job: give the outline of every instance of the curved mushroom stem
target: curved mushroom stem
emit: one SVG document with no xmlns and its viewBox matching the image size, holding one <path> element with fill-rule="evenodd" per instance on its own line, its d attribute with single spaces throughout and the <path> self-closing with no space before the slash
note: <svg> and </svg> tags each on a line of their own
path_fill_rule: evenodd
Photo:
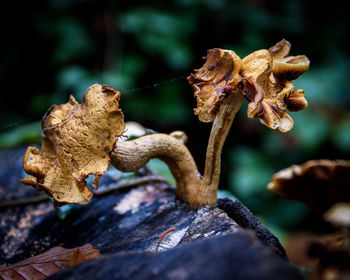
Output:
<svg viewBox="0 0 350 280">
<path fill-rule="evenodd" d="M 125 172 L 131 172 L 136 171 L 146 164 L 151 158 L 157 158 L 167 163 L 172 173 L 176 180 L 176 191 L 178 196 L 194 208 L 198 207 L 197 197 L 199 188 L 201 182 L 199 173 L 196 165 L 187 147 L 179 140 L 167 134 L 150 134 L 131 141 L 123 142 L 117 142 L 110 155 L 112 165 L 113 165 L 118 169 Z"/>
<path fill-rule="evenodd" d="M 242 94 L 237 92 L 237 93 L 232 94 L 226 98 L 221 106 L 220 110 L 213 123 L 207 147 L 204 176 L 200 186 L 198 198 L 198 203 L 212 206 L 216 205 L 217 196 L 217 192 L 219 184 L 221 165 L 221 154 L 223 145 L 228 134 L 235 116 L 238 111 L 244 102 L 244 98 Z"/>
</svg>

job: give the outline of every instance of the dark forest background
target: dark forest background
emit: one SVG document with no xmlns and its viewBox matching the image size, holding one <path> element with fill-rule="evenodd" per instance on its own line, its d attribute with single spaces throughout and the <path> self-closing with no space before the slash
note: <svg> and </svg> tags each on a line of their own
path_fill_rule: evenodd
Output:
<svg viewBox="0 0 350 280">
<path fill-rule="evenodd" d="M 297 230 L 323 231 L 325 226 L 317 215 L 298 203 L 278 198 L 265 188 L 274 173 L 292 164 L 299 164 L 311 159 L 350 159 L 350 89 L 348 85 L 350 69 L 349 19 L 348 10 L 337 2 L 303 1 L 257 1 L 199 0 L 141 1 L 53 0 L 38 1 L 14 0 L 2 7 L 0 66 L 1 96 L 0 125 L 0 148 L 6 149 L 40 142 L 40 119 L 51 105 L 65 103 L 71 93 L 79 100 L 89 86 L 95 82 L 106 84 L 122 92 L 121 107 L 125 115 L 125 119 L 139 122 L 146 127 L 162 132 L 170 132 L 177 129 L 185 131 L 189 137 L 188 145 L 201 171 L 203 171 L 206 147 L 211 125 L 200 123 L 192 110 L 195 106 L 192 90 L 185 78 L 203 64 L 207 49 L 215 47 L 235 50 L 241 58 L 255 50 L 269 47 L 284 38 L 292 43 L 291 55 L 306 54 L 311 61 L 310 70 L 299 78 L 295 83 L 296 88 L 303 88 L 310 106 L 301 112 L 291 114 L 295 122 L 293 130 L 285 134 L 271 130 L 246 116 L 246 104 L 242 107 L 224 147 L 221 188 L 228 195 L 233 195 L 249 207 L 266 225 L 283 239 L 289 232 Z"/>
</svg>

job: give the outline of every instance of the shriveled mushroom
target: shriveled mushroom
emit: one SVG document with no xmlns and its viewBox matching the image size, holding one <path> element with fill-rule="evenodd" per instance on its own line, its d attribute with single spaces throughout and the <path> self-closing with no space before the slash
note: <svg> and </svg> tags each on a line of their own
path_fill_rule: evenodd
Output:
<svg viewBox="0 0 350 280">
<path fill-rule="evenodd" d="M 293 165 L 276 173 L 271 179 L 271 181 L 267 187 L 272 191 L 285 198 L 302 202 L 309 206 L 321 211 L 325 211 L 331 206 L 339 202 L 350 202 L 350 162 L 339 160 L 334 161 L 330 160 L 312 160 L 300 165 Z"/>
<path fill-rule="evenodd" d="M 274 74 L 275 78 L 282 82 L 285 81 L 295 80 L 302 74 L 308 70 L 310 62 L 308 58 L 305 55 L 291 56 L 289 54 L 291 48 L 291 44 L 284 39 L 269 49 L 269 52 L 273 59 L 273 64 L 272 71 Z"/>
<path fill-rule="evenodd" d="M 89 202 L 92 196 L 92 192 L 88 188 L 84 178 L 91 174 L 95 175 L 94 186 L 98 186 L 98 180 L 108 168 L 110 164 L 109 154 L 116 142 L 116 137 L 121 136 L 124 130 L 123 114 L 119 108 L 120 93 L 106 86 L 96 84 L 88 88 L 81 105 L 71 97 L 69 102 L 60 106 L 55 105 L 46 113 L 42 121 L 43 139 L 41 151 L 34 147 L 28 147 L 23 160 L 24 171 L 31 176 L 21 180 L 22 183 L 34 186 L 39 191 L 44 191 L 53 198 L 56 204 L 74 203 L 85 204 Z"/>
<path fill-rule="evenodd" d="M 212 205 L 216 205 L 217 194 L 221 165 L 221 151 L 225 140 L 228 134 L 235 115 L 243 103 L 244 99 L 239 85 L 242 79 L 240 73 L 242 66 L 241 60 L 233 51 L 218 49 L 208 50 L 206 62 L 195 74 L 191 74 L 188 79 L 194 90 L 194 94 L 197 100 L 197 107 L 194 114 L 198 115 L 200 121 L 207 122 L 213 122 L 212 128 L 207 148 L 204 174 L 199 193 L 198 200 L 199 204 Z"/>
<path fill-rule="evenodd" d="M 32 185 L 39 191 L 43 190 L 54 199 L 57 205 L 69 203 L 87 204 L 92 196 L 92 192 L 88 189 L 85 179 L 90 174 L 96 175 L 93 186 L 97 188 L 98 180 L 109 167 L 110 162 L 122 171 L 135 171 L 142 167 L 149 159 L 157 157 L 166 162 L 169 166 L 177 182 L 177 193 L 179 197 L 186 201 L 193 207 L 197 207 L 197 195 L 200 183 L 200 177 L 195 163 L 189 151 L 183 143 L 185 135 L 179 132 L 174 133 L 173 136 L 165 134 L 155 134 L 147 135 L 131 141 L 123 142 L 119 140 L 116 146 L 116 139 L 124 133 L 123 112 L 118 108 L 119 104 L 120 93 L 106 86 L 95 84 L 88 89 L 83 98 L 82 104 L 78 104 L 72 97 L 67 104 L 52 107 L 45 115 L 42 122 L 43 140 L 41 151 L 34 147 L 28 147 L 23 160 L 24 169 L 30 176 L 20 181 L 25 184 Z"/>
<path fill-rule="evenodd" d="M 215 205 L 220 175 L 221 153 L 223 145 L 231 127 L 234 118 L 244 101 L 244 97 L 248 99 L 248 118 L 259 118 L 260 122 L 272 129 L 277 129 L 283 132 L 289 131 L 293 125 L 293 121 L 286 111 L 297 111 L 307 107 L 307 103 L 302 90 L 295 90 L 291 81 L 308 69 L 310 61 L 304 56 L 299 56 L 294 59 L 288 56 L 290 45 L 286 40 L 282 40 L 269 50 L 259 50 L 249 55 L 241 60 L 234 51 L 219 49 L 208 50 L 205 64 L 187 78 L 193 88 L 197 103 L 197 107 L 194 111 L 201 122 L 213 122 L 212 128 L 208 142 L 204 175 L 199 192 L 199 204 Z M 284 68 L 277 65 L 281 64 L 286 65 Z M 303 67 L 299 67 L 302 61 Z"/>
<path fill-rule="evenodd" d="M 249 100 L 248 113 L 248 118 L 259 118 L 260 122 L 272 129 L 277 129 L 282 132 L 288 132 L 293 126 L 293 120 L 286 111 L 299 111 L 306 108 L 308 104 L 304 96 L 304 91 L 300 89 L 295 90 L 292 81 L 308 70 L 310 63 L 306 56 L 300 56 L 294 57 L 288 56 L 291 46 L 288 41 L 282 40 L 268 50 L 261 50 L 254 52 L 243 59 L 243 69 L 242 74 L 245 78 L 243 84 L 243 94 Z"/>
</svg>

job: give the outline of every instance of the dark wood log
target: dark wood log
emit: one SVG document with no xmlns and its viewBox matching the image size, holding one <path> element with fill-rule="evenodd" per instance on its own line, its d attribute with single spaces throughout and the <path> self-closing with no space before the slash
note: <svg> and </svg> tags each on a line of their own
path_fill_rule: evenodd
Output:
<svg viewBox="0 0 350 280">
<path fill-rule="evenodd" d="M 169 279 L 194 280 L 199 279 L 214 280 L 219 279 L 224 280 L 228 279 L 243 280 L 281 280 L 303 279 L 296 269 L 295 269 L 286 261 L 278 257 L 267 247 L 263 245 L 258 240 L 253 232 L 241 231 L 237 233 L 229 234 L 190 243 L 177 248 L 158 253 L 136 253 L 116 254 L 108 256 L 92 261 L 87 262 L 56 274 L 48 279 L 73 279 L 78 280 L 95 279 L 97 280 L 102 279 Z"/>
<path fill-rule="evenodd" d="M 105 279 L 109 273 L 117 275 L 115 279 L 137 278 L 137 271 L 144 274 L 143 280 L 152 275 L 157 279 L 171 279 L 178 275 L 180 279 L 223 279 L 224 272 L 233 275 L 237 275 L 238 279 L 298 279 L 299 274 L 288 262 L 283 248 L 276 237 L 263 226 L 245 206 L 227 199 L 219 200 L 217 207 L 202 207 L 196 211 L 175 197 L 174 188 L 163 182 L 146 180 L 143 184 L 111 192 L 105 195 L 95 196 L 89 205 L 76 206 L 64 220 L 59 219 L 51 203 L 47 200 L 15 206 L 0 207 L 1 226 L 0 231 L 0 265 L 14 263 L 46 251 L 55 246 L 71 248 L 91 243 L 107 257 L 88 265 L 101 272 L 97 274 L 80 274 L 87 279 Z M 14 184 L 1 179 L 3 190 L 0 194 L 0 202 L 5 200 L 10 191 L 12 199 L 26 199 L 34 194 L 27 187 L 18 183 Z M 102 189 L 107 189 L 117 183 L 111 173 L 106 173 L 100 182 Z M 8 164 L 11 174 L 19 179 L 22 175 L 21 168 L 17 166 L 21 162 L 17 160 L 17 164 Z M 159 237 L 170 228 L 177 228 L 167 233 L 158 249 L 164 253 L 155 253 Z M 133 178 L 150 178 L 149 170 L 141 170 Z M 67 273 L 74 278 L 78 272 L 82 273 L 84 266 L 70 269 Z M 8 168 L 3 163 L 2 168 Z M 39 194 L 34 192 L 35 197 Z"/>
</svg>

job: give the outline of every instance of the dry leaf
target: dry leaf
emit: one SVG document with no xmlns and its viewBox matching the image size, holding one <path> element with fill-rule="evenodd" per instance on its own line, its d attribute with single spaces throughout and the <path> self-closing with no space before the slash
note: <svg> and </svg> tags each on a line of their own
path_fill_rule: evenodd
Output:
<svg viewBox="0 0 350 280">
<path fill-rule="evenodd" d="M 71 249 L 67 249 L 60 247 L 55 247 L 42 254 L 30 258 L 6 267 L 0 268 L 0 280 L 34 280 L 43 279 L 63 269 L 80 263 L 84 261 L 97 258 L 101 256 L 100 251 L 89 244 L 83 246 Z"/>
</svg>

